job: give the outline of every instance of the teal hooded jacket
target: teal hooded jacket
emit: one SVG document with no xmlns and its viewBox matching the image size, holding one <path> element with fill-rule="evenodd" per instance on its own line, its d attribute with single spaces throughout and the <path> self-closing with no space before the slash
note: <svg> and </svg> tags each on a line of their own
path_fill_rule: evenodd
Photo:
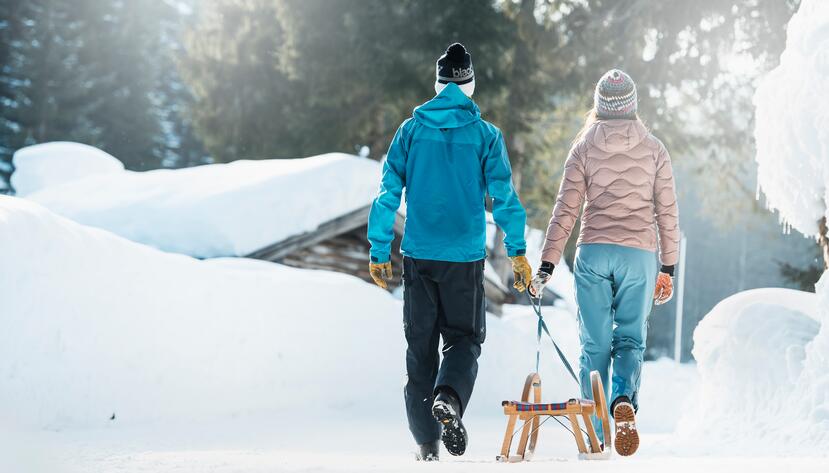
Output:
<svg viewBox="0 0 829 473">
<path fill-rule="evenodd" d="M 525 236 L 526 214 L 512 183 L 511 169 L 504 141 L 499 129 L 481 118 L 479 107 L 453 83 L 449 83 L 437 96 L 414 110 L 413 117 L 406 120 L 397 130 L 386 157 L 379 191 L 371 207 L 368 224 L 368 238 L 371 245 L 370 256 L 372 262 L 389 262 L 395 216 L 405 187 L 406 205 L 406 223 L 400 250 L 403 254 L 412 258 L 456 262 L 478 261 L 486 257 L 486 224 L 485 201 L 487 193 L 492 199 L 493 218 L 505 233 L 504 242 L 509 256 L 524 255 L 526 247 Z"/>
</svg>

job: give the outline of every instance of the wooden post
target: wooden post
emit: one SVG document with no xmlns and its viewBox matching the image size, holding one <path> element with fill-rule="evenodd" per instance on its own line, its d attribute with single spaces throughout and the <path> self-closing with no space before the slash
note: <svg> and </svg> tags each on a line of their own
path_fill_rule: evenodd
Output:
<svg viewBox="0 0 829 473">
<path fill-rule="evenodd" d="M 824 261 L 824 269 L 829 271 L 829 238 L 827 226 L 827 220 L 824 216 L 818 223 L 819 233 L 818 242 L 822 249 L 822 253 Z"/>
<path fill-rule="evenodd" d="M 682 351 L 683 312 L 684 306 L 685 269 L 687 240 L 683 233 L 680 237 L 679 254 L 679 263 L 678 286 L 676 290 L 677 301 L 676 302 L 675 327 L 674 359 L 677 363 L 681 363 Z"/>
</svg>

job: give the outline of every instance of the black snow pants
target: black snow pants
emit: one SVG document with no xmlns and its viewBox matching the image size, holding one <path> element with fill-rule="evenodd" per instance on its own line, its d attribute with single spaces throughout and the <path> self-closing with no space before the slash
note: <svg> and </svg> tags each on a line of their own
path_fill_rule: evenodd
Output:
<svg viewBox="0 0 829 473">
<path fill-rule="evenodd" d="M 461 415 L 468 404 L 477 375 L 478 366 L 477 362 L 486 333 L 485 318 L 485 300 L 483 284 L 484 260 L 469 262 L 451 262 L 404 258 L 403 268 L 404 294 L 404 330 L 408 346 L 406 356 L 408 380 L 404 392 L 409 426 L 417 444 L 438 440 L 441 432 L 439 423 L 432 417 L 431 408 L 437 389 L 450 388 L 457 396 L 461 405 Z M 439 359 L 439 343 L 442 336 L 443 361 Z"/>
</svg>

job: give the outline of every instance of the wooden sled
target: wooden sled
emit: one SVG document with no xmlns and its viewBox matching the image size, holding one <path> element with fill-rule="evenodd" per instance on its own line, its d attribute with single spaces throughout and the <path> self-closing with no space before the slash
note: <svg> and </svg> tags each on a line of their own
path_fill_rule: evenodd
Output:
<svg viewBox="0 0 829 473">
<path fill-rule="evenodd" d="M 542 416 L 552 416 L 565 417 L 569 421 L 579 452 L 579 459 L 607 459 L 612 449 L 612 439 L 604 390 L 598 371 L 591 371 L 590 376 L 593 400 L 571 399 L 562 403 L 541 403 L 541 383 L 538 373 L 531 373 L 526 380 L 520 401 L 503 401 L 504 414 L 509 417 L 500 455 L 496 459 L 502 462 L 517 462 L 530 459 L 535 450 Z M 519 419 L 523 422 L 516 455 L 510 456 L 511 445 L 515 434 L 516 423 Z M 600 445 L 596 432 L 591 421 L 591 416 L 597 416 L 601 421 L 601 427 L 605 442 L 604 446 Z M 579 418 L 583 421 L 588 439 L 586 443 L 582 433 Z M 533 394 L 533 403 L 529 402 L 530 390 Z"/>
</svg>

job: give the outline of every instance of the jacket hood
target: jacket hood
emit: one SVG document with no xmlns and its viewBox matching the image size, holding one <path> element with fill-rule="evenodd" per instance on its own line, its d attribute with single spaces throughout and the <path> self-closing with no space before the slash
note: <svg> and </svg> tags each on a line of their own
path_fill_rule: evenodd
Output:
<svg viewBox="0 0 829 473">
<path fill-rule="evenodd" d="M 586 140 L 605 152 L 627 152 L 641 143 L 649 134 L 648 130 L 640 120 L 620 119 L 614 119 L 610 120 L 601 120 L 595 123 L 587 135 Z"/>
<path fill-rule="evenodd" d="M 480 120 L 480 111 L 476 104 L 460 90 L 456 84 L 450 83 L 437 95 L 429 101 L 415 108 L 413 114 L 414 119 L 425 126 L 432 128 L 459 128 Z"/>
</svg>

